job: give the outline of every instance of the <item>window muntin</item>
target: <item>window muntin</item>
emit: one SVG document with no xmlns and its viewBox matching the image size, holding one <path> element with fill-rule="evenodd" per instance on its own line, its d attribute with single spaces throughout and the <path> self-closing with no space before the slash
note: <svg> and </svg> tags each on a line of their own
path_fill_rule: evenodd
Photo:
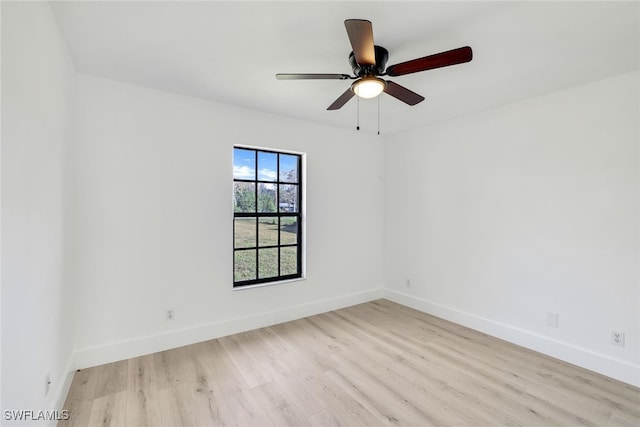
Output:
<svg viewBox="0 0 640 427">
<path fill-rule="evenodd" d="M 234 188 L 233 202 L 234 206 L 234 287 L 280 281 L 302 277 L 302 221 L 301 202 L 302 198 L 301 155 L 270 150 L 235 147 L 233 168 Z"/>
</svg>

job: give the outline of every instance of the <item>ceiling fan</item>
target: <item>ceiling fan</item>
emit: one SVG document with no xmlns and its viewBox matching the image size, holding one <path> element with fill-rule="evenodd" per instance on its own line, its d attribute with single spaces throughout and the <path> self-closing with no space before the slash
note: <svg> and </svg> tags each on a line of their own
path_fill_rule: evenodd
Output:
<svg viewBox="0 0 640 427">
<path fill-rule="evenodd" d="M 373 98 L 384 92 L 411 106 L 423 101 L 424 97 L 392 81 L 382 79 L 380 76 L 386 76 L 395 77 L 407 74 L 468 62 L 472 60 L 472 49 L 467 46 L 419 58 L 389 66 L 385 70 L 385 66 L 388 59 L 388 51 L 383 47 L 374 45 L 371 21 L 359 19 L 349 19 L 344 22 L 353 51 L 349 55 L 349 62 L 355 76 L 351 76 L 347 74 L 276 74 L 276 78 L 280 80 L 305 80 L 334 79 L 339 80 L 356 79 L 354 83 L 327 108 L 327 110 L 337 110 L 347 103 L 354 95 L 364 98 Z"/>
</svg>

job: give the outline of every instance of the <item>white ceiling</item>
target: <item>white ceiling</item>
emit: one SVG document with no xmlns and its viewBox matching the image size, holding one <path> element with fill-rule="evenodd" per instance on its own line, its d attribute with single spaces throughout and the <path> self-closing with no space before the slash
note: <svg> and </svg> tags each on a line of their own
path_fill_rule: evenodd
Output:
<svg viewBox="0 0 640 427">
<path fill-rule="evenodd" d="M 392 134 L 461 115 L 511 103 L 618 74 L 638 69 L 640 52 L 640 2 L 451 2 L 362 2 L 251 2 L 185 1 L 107 2 L 66 1 L 52 3 L 52 8 L 79 72 L 349 129 L 356 128 L 356 97 L 339 111 L 326 111 L 326 107 L 348 88 L 350 81 L 277 81 L 274 76 L 277 72 L 352 73 L 346 57 L 351 50 L 343 22 L 351 17 L 372 20 L 375 42 L 391 52 L 388 65 L 467 45 L 473 47 L 474 59 L 470 63 L 393 78 L 397 82 L 426 97 L 426 101 L 410 107 L 386 95 L 380 97 L 380 125 L 382 134 Z M 362 131 L 376 133 L 377 100 L 361 100 L 360 121 Z"/>
</svg>

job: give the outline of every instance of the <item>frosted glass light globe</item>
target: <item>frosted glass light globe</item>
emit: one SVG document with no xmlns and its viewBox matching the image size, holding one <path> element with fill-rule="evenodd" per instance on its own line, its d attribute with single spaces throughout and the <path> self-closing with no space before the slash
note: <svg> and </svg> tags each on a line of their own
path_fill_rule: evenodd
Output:
<svg viewBox="0 0 640 427">
<path fill-rule="evenodd" d="M 376 97 L 382 93 L 386 86 L 386 82 L 380 78 L 374 77 L 365 77 L 353 83 L 352 89 L 354 93 L 358 96 L 362 98 L 368 99 Z"/>
</svg>

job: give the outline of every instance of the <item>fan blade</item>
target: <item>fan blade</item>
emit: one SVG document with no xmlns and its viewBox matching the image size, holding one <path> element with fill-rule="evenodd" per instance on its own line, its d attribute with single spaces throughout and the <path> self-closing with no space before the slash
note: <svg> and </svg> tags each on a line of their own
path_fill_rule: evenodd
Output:
<svg viewBox="0 0 640 427">
<path fill-rule="evenodd" d="M 349 88 L 326 109 L 329 110 L 335 110 L 339 109 L 344 105 L 355 95 L 353 91 Z"/>
<path fill-rule="evenodd" d="M 418 72 L 454 65 L 471 61 L 473 56 L 472 49 L 468 46 L 451 50 L 393 65 L 387 68 L 386 74 L 390 76 L 399 76 L 408 74 Z"/>
<path fill-rule="evenodd" d="M 276 74 L 276 78 L 279 80 L 305 80 L 328 79 L 344 80 L 352 78 L 348 75 L 344 74 Z"/>
<path fill-rule="evenodd" d="M 425 99 L 424 97 L 398 84 L 391 81 L 386 81 L 386 86 L 384 92 L 411 106 L 415 105 L 419 103 Z"/>
<path fill-rule="evenodd" d="M 357 64 L 362 65 L 376 65 L 372 26 L 371 22 L 367 20 L 353 19 L 349 19 L 344 21 L 345 26 L 354 54 Z"/>
</svg>

